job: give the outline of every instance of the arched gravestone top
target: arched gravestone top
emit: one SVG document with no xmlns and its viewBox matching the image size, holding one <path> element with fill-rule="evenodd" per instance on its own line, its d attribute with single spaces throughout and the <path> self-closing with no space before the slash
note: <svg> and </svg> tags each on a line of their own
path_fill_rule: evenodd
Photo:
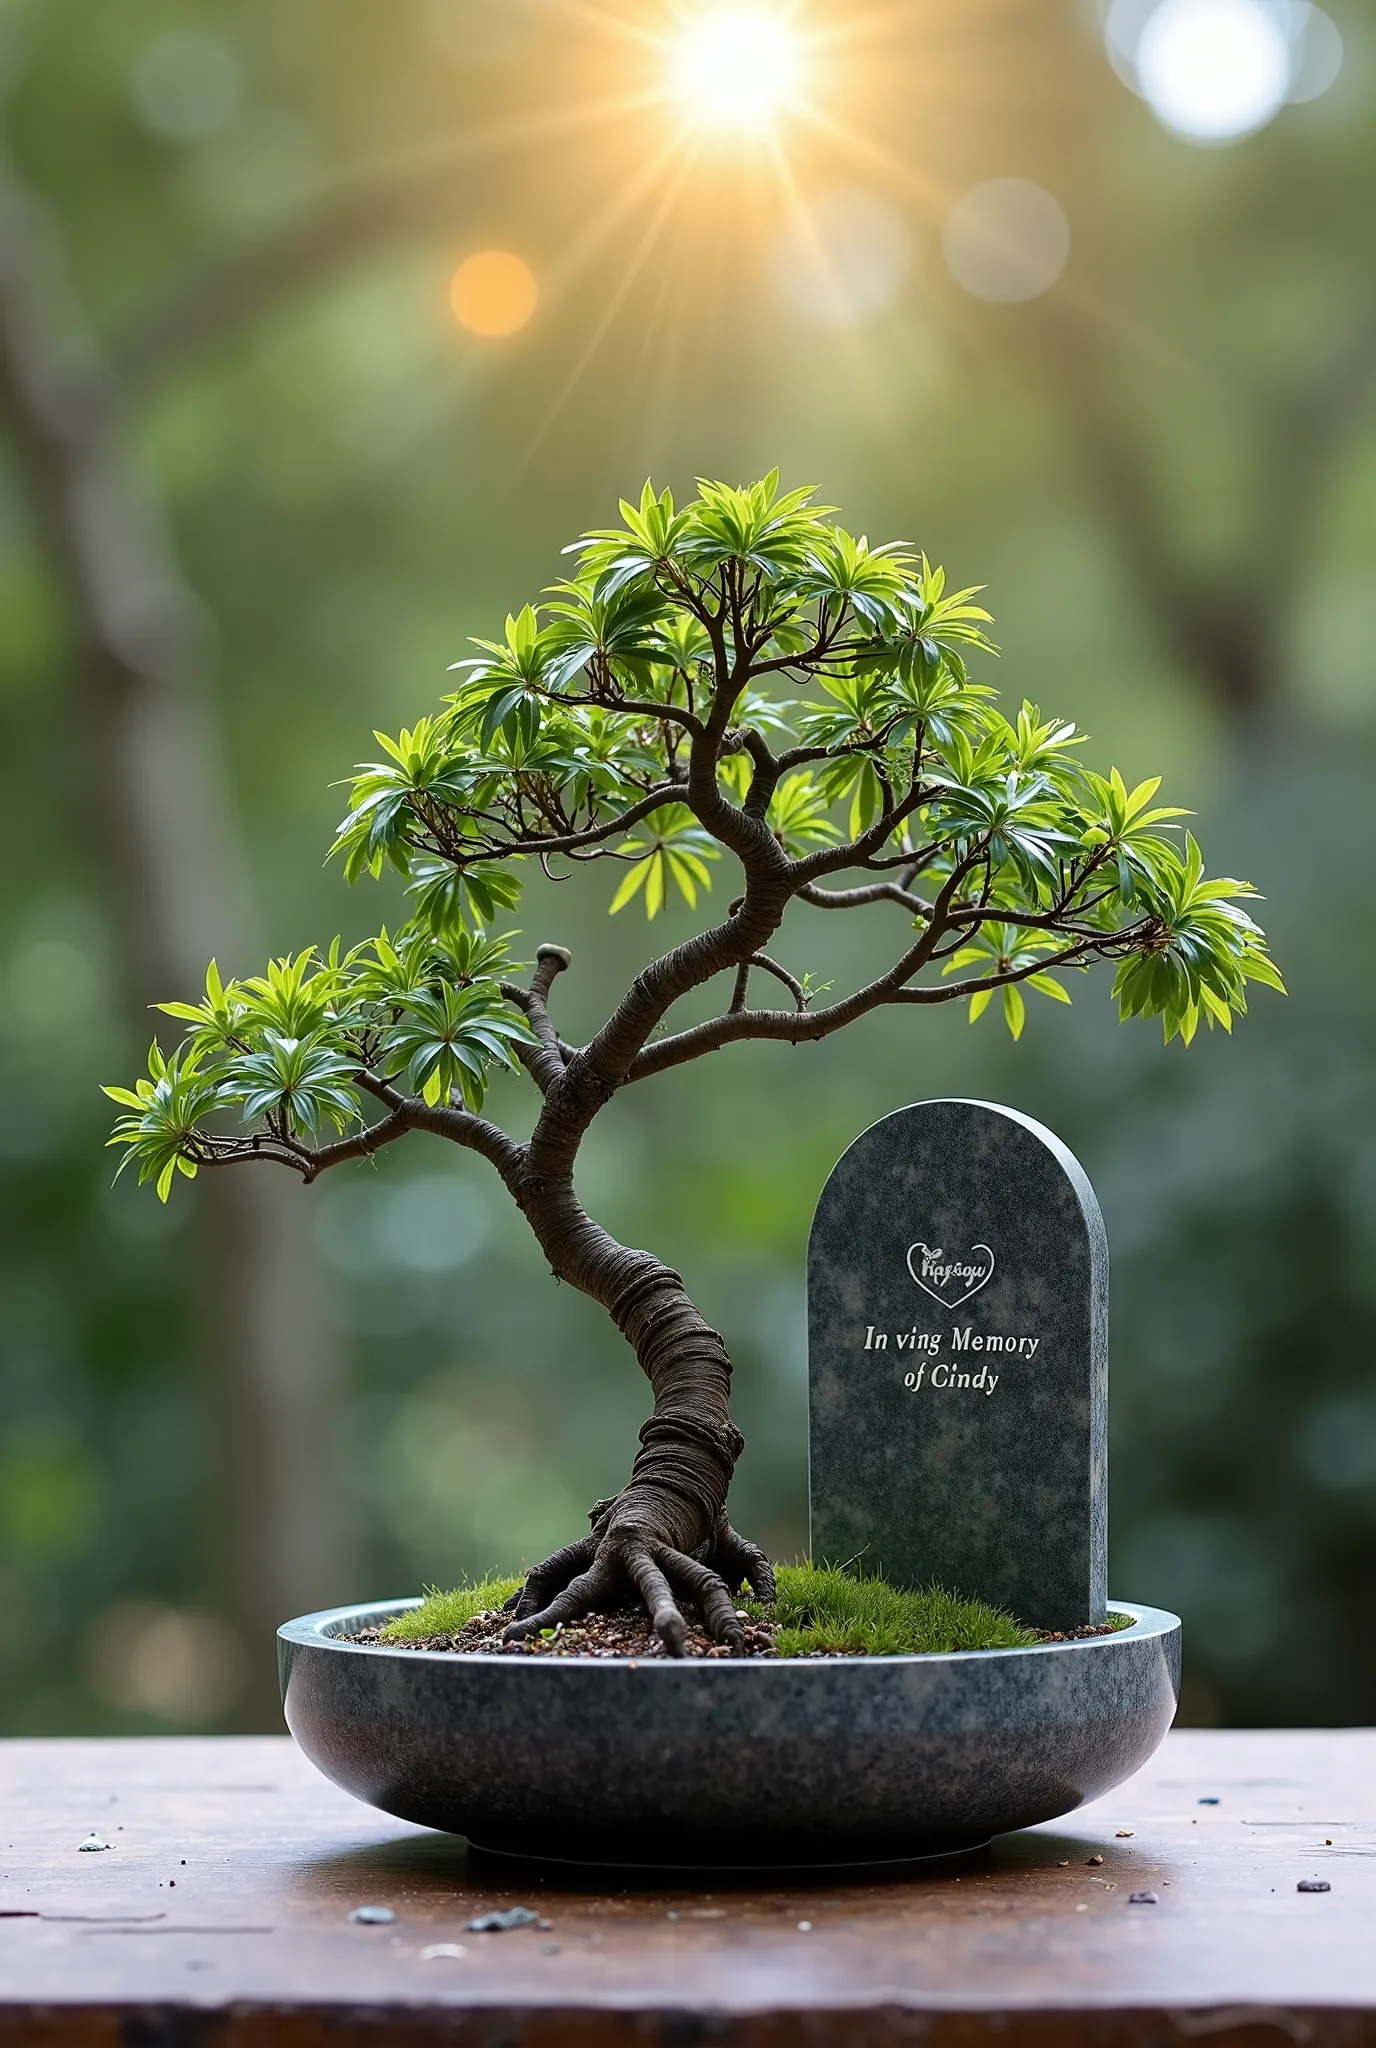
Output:
<svg viewBox="0 0 1376 2048">
<path fill-rule="evenodd" d="M 898 1584 L 936 1585 L 1006 1607 L 1030 1625 L 1055 1629 L 1103 1620 L 1106 1606 L 1107 1238 L 1092 1187 L 1076 1159 L 1052 1133 L 1017 1111 L 975 1101 L 935 1100 L 897 1110 L 867 1129 L 843 1155 L 823 1188 L 812 1227 L 808 1265 L 811 1538 L 813 1559 L 839 1564 L 856 1557 Z"/>
</svg>

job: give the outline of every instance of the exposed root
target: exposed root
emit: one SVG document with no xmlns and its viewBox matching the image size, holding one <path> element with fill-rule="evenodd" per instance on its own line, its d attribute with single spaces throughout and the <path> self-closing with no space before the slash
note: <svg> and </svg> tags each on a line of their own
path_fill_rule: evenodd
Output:
<svg viewBox="0 0 1376 2048">
<path fill-rule="evenodd" d="M 547 1604 L 528 1616 L 514 1620 L 504 1632 L 508 1639 L 515 1640 L 538 1632 L 542 1629 L 581 1618 L 606 1603 L 621 1587 L 621 1576 L 609 1561 L 597 1558 L 587 1571 L 578 1574 Z"/>
<path fill-rule="evenodd" d="M 648 1551 L 638 1550 L 630 1553 L 626 1560 L 626 1567 L 638 1590 L 656 1631 L 670 1655 L 683 1656 L 686 1637 L 686 1626 L 675 1602 L 667 1580 Z M 660 1553 L 667 1558 L 670 1553 Z"/>
<path fill-rule="evenodd" d="M 705 1625 L 714 1639 L 739 1651 L 743 1647 L 744 1639 L 734 1601 L 718 1572 L 679 1552 L 666 1550 L 660 1554 L 663 1567 L 681 1598 L 685 1597 L 696 1603 Z M 671 1646 L 658 1612 L 652 1609 L 652 1618 L 667 1647 Z M 675 1607 L 673 1613 L 678 1630 L 683 1631 L 682 1619 Z"/>
<path fill-rule="evenodd" d="M 597 1546 L 595 1537 L 590 1535 L 555 1552 L 529 1573 L 524 1584 L 504 1605 L 519 1620 L 543 1611 L 557 1594 L 561 1594 L 573 1579 L 591 1565 L 596 1555 Z"/>
<path fill-rule="evenodd" d="M 692 1557 L 666 1543 L 645 1540 L 641 1531 L 619 1527 L 611 1512 L 622 1498 L 598 1503 L 592 1512 L 593 1534 L 553 1554 L 530 1572 L 523 1587 L 506 1605 L 512 1616 L 503 1638 L 514 1642 L 622 1603 L 630 1586 L 635 1588 L 667 1653 L 682 1657 L 688 1633 L 679 1602 L 694 1604 L 711 1638 L 739 1653 L 745 1641 L 734 1598 L 745 1582 L 758 1600 L 772 1604 L 775 1592 L 773 1568 L 759 1547 L 736 1534 L 722 1513 L 711 1538 Z"/>
<path fill-rule="evenodd" d="M 719 1518 L 704 1561 L 712 1566 L 732 1592 L 737 1591 L 742 1583 L 747 1583 L 762 1604 L 772 1605 L 776 1596 L 775 1574 L 772 1564 L 760 1548 L 734 1530 L 723 1511 Z"/>
</svg>

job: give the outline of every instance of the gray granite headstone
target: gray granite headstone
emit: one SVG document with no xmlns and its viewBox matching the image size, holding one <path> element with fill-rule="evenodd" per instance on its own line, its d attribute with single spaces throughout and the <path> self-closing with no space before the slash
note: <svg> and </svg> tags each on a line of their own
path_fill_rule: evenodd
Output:
<svg viewBox="0 0 1376 2048">
<path fill-rule="evenodd" d="M 901 1585 L 937 1585 L 1008 1608 L 1029 1625 L 1057 1629 L 1099 1621 L 1105 1617 L 1108 1248 L 1097 1200 L 1079 1163 L 1051 1132 L 1016 1111 L 974 1101 L 936 1100 L 900 1109 L 871 1126 L 842 1156 L 823 1189 L 812 1227 L 808 1267 L 811 1543 L 814 1560 L 840 1564 L 854 1558 Z"/>
</svg>

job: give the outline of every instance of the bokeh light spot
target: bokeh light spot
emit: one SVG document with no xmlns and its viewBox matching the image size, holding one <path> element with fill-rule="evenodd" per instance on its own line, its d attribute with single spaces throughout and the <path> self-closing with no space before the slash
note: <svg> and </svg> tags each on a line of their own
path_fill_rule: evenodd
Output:
<svg viewBox="0 0 1376 2048">
<path fill-rule="evenodd" d="M 200 1726 L 220 1719 L 235 1703 L 244 1688 L 245 1662 L 241 1641 L 223 1622 L 210 1615 L 143 1601 L 124 1601 L 107 1608 L 98 1619 L 85 1646 L 86 1677 L 94 1695 L 104 1703 L 124 1712 L 147 1714 L 173 1724 Z"/>
<path fill-rule="evenodd" d="M 701 124 L 726 129 L 755 129 L 766 125 L 791 96 L 797 83 L 798 49 L 786 20 L 778 13 L 761 9 L 712 7 L 693 18 L 682 32 L 672 59 L 672 88 L 694 119 Z"/>
<path fill-rule="evenodd" d="M 806 323 L 826 329 L 856 327 L 885 313 L 897 301 L 909 274 L 912 248 L 905 224 L 895 209 L 879 196 L 864 189 L 842 186 L 814 195 L 787 224 L 774 252 L 774 275 L 781 297 Z"/>
<path fill-rule="evenodd" d="M 943 253 L 952 276 L 972 296 L 990 302 L 1016 303 L 1032 299 L 1049 289 L 1063 271 L 1070 250 L 1070 233 L 1065 214 L 1054 197 L 1037 184 L 1021 178 L 997 178 L 974 186 L 952 205 L 943 227 Z"/>
<path fill-rule="evenodd" d="M 1224 143 L 1252 133 L 1272 120 L 1289 96 L 1292 79 L 1291 18 L 1263 0 L 1163 0 L 1148 17 L 1136 42 L 1135 65 L 1137 87 L 1159 120 L 1176 133 L 1197 142 Z"/>
<path fill-rule="evenodd" d="M 529 321 L 537 303 L 538 287 L 531 269 L 520 257 L 508 251 L 487 250 L 467 258 L 455 272 L 450 282 L 449 300 L 455 319 L 470 332 L 484 336 L 504 336 L 516 332 Z"/>
<path fill-rule="evenodd" d="M 1304 102 L 1316 99 L 1329 90 L 1341 74 L 1344 58 L 1344 44 L 1341 32 L 1330 15 L 1317 6 L 1303 7 L 1301 26 L 1296 37 L 1292 79 L 1288 98 L 1295 102 Z"/>
<path fill-rule="evenodd" d="M 1305 1421 L 1300 1440 L 1300 1459 L 1309 1477 L 1321 1488 L 1331 1491 L 1368 1488 L 1376 1484 L 1376 1403 L 1369 1395 L 1336 1398 L 1317 1408 Z"/>
<path fill-rule="evenodd" d="M 129 87 L 133 109 L 144 127 L 162 139 L 175 142 L 195 142 L 217 131 L 237 109 L 241 92 L 241 71 L 235 55 L 219 38 L 197 27 L 168 29 L 145 46 L 134 64 Z"/>
</svg>

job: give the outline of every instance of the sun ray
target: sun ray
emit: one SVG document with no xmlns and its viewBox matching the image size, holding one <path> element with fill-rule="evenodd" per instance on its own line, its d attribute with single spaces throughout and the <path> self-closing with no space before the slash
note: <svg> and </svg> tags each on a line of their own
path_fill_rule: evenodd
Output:
<svg viewBox="0 0 1376 2048">
<path fill-rule="evenodd" d="M 893 187 L 921 203 L 930 221 L 940 220 L 956 195 L 951 187 L 917 170 L 871 138 L 861 135 L 834 116 L 812 103 L 805 103 L 798 109 L 799 119 L 858 161 L 881 174 Z"/>
<path fill-rule="evenodd" d="M 339 183 L 367 188 L 384 178 L 392 183 L 412 177 L 420 181 L 451 165 L 457 166 L 533 143 L 565 140 L 618 119 L 651 112 L 662 102 L 660 92 L 643 88 L 567 104 L 550 106 L 473 130 L 457 140 L 431 141 L 408 150 L 398 150 L 363 160 Z"/>
<path fill-rule="evenodd" d="M 653 212 L 601 315 L 574 364 L 536 428 L 517 466 L 518 475 L 526 469 L 551 426 L 583 376 L 609 331 L 633 284 L 646 263 L 696 161 L 696 151 L 685 150 L 681 161 Z"/>
<path fill-rule="evenodd" d="M 559 11 L 569 18 L 592 25 L 641 49 L 657 52 L 663 48 L 664 33 L 646 25 L 611 14 L 585 0 L 560 0 Z"/>
<path fill-rule="evenodd" d="M 844 297 L 845 281 L 838 271 L 832 251 L 817 230 L 815 214 L 807 202 L 785 149 L 777 140 L 772 154 L 776 176 L 784 197 L 786 215 L 821 272 L 835 287 L 838 298 Z M 881 430 L 889 412 L 889 397 L 882 379 L 873 374 L 876 362 L 875 348 L 859 325 L 841 327 L 829 336 L 832 347 L 842 350 L 856 372 L 849 386 L 854 400 L 874 429 Z"/>
<path fill-rule="evenodd" d="M 685 374 L 739 322 L 741 288 L 753 294 L 768 274 L 773 234 L 789 234 L 795 263 L 813 269 L 819 297 L 839 307 L 830 344 L 857 358 L 859 388 L 881 387 L 899 328 L 875 344 L 844 314 L 851 266 L 826 212 L 827 184 L 852 184 L 899 211 L 910 233 L 939 228 L 964 188 L 939 155 L 890 141 L 866 80 L 891 96 L 899 64 L 919 61 L 907 49 L 913 14 L 903 0 L 873 0 L 828 19 L 792 0 L 660 0 L 655 21 L 639 5 L 616 10 L 595 0 L 555 0 L 552 10 L 594 54 L 584 99 L 573 76 L 570 99 L 491 123 L 428 155 L 431 166 L 495 157 L 518 149 L 577 150 L 579 167 L 605 161 L 606 174 L 539 275 L 545 302 L 564 300 L 591 269 L 610 273 L 591 325 L 531 437 L 517 470 L 526 468 L 633 302 L 636 328 L 620 344 L 634 380 L 660 378 L 670 360 Z M 996 341 L 979 309 L 935 277 L 921 295 L 931 316 L 980 349 Z M 726 37 L 687 92 L 723 93 L 719 107 L 684 105 L 683 38 L 705 27 Z M 953 46 L 934 56 L 928 37 L 917 87 L 949 98 L 930 69 L 951 70 L 957 103 L 970 81 Z M 1068 276 L 1056 288 L 1061 318 L 1099 324 L 1113 315 L 1087 301 L 1083 282 Z M 940 43 L 966 45 L 964 17 L 956 11 L 942 17 Z M 748 67 L 780 61 L 775 77 L 756 78 Z M 668 236 L 672 255 L 656 259 Z"/>
<path fill-rule="evenodd" d="M 547 280 L 552 293 L 565 289 L 608 241 L 615 230 L 653 186 L 680 149 L 678 138 L 670 138 L 651 159 L 638 166 L 632 177 L 616 188 L 582 226 L 547 272 Z"/>
</svg>

